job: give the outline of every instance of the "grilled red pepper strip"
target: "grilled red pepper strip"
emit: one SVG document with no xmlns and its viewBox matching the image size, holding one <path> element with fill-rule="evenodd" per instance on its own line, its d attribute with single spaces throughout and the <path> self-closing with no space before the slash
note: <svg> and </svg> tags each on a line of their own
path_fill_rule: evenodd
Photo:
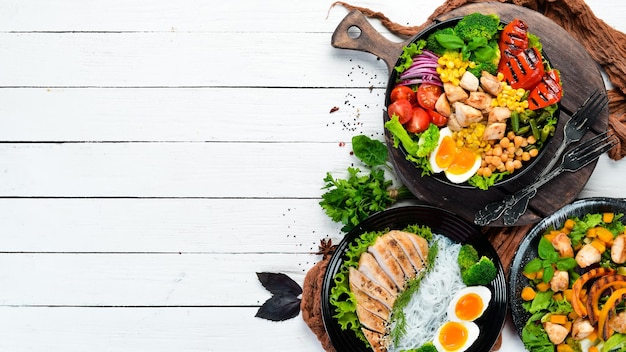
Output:
<svg viewBox="0 0 626 352">
<path fill-rule="evenodd" d="M 505 26 L 501 32 L 499 41 L 498 43 L 501 54 L 501 59 L 498 71 L 501 72 L 504 64 L 508 59 L 520 53 L 528 48 L 528 26 L 522 20 L 514 19 Z"/>
<path fill-rule="evenodd" d="M 535 87 L 542 79 L 544 74 L 544 70 L 542 56 L 539 50 L 533 47 L 525 50 L 506 60 L 503 69 L 499 72 L 502 72 L 506 81 L 514 89 L 522 88 L 526 90 L 529 90 Z"/>
<path fill-rule="evenodd" d="M 542 81 L 530 92 L 528 99 L 529 105 L 529 109 L 532 110 L 540 109 L 553 104 L 559 102 L 562 96 L 562 87 L 560 81 L 560 76 L 556 70 L 550 70 L 544 74 Z"/>
</svg>

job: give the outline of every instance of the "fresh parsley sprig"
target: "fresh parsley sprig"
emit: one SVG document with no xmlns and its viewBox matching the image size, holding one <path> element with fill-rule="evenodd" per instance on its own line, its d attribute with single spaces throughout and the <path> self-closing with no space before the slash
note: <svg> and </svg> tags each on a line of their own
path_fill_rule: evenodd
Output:
<svg viewBox="0 0 626 352">
<path fill-rule="evenodd" d="M 322 189 L 326 190 L 319 204 L 332 220 L 344 224 L 342 231 L 348 232 L 355 226 L 372 214 L 386 209 L 400 199 L 413 198 L 412 194 L 404 185 L 396 188 L 392 187 L 393 182 L 385 177 L 385 169 L 394 171 L 387 163 L 388 151 L 385 145 L 380 141 L 372 139 L 364 135 L 360 135 L 352 137 L 353 154 L 362 161 L 369 170 L 369 174 L 361 173 L 361 169 L 353 167 L 348 168 L 348 177 L 344 179 L 335 179 L 329 171 L 324 179 L 325 185 Z"/>
</svg>

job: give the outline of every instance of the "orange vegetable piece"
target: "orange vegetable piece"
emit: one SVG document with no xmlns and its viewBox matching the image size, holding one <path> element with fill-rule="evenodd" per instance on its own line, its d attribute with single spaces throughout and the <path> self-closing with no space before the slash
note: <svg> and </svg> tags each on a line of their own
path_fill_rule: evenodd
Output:
<svg viewBox="0 0 626 352">
<path fill-rule="evenodd" d="M 608 243 L 612 242 L 614 238 L 612 233 L 608 230 L 607 229 L 602 227 L 598 227 L 596 230 L 597 236 L 598 238 L 606 243 Z"/>
<path fill-rule="evenodd" d="M 613 221 L 614 217 L 614 213 L 605 212 L 607 213 L 603 213 L 602 220 L 603 218 L 603 222 L 607 223 L 611 223 Z"/>
<path fill-rule="evenodd" d="M 567 219 L 565 222 L 563 227 L 568 229 L 571 230 L 573 229 L 575 225 L 575 221 L 572 219 Z"/>
<path fill-rule="evenodd" d="M 550 290 L 550 285 L 549 283 L 541 282 L 536 285 L 537 289 L 541 292 L 546 292 L 549 288 Z"/>
<path fill-rule="evenodd" d="M 567 315 L 561 314 L 551 314 L 550 317 L 550 322 L 555 323 L 553 324 L 565 325 L 568 321 Z"/>
<path fill-rule="evenodd" d="M 529 301 L 534 299 L 536 295 L 536 293 L 534 289 L 531 287 L 527 286 L 523 288 L 521 294 L 521 298 L 526 301 Z"/>
<path fill-rule="evenodd" d="M 589 352 L 599 352 L 598 348 L 595 346 L 590 346 L 589 348 Z"/>
<path fill-rule="evenodd" d="M 570 346 L 565 343 L 562 343 L 556 346 L 556 351 L 559 352 L 574 352 L 574 351 Z"/>
<path fill-rule="evenodd" d="M 597 278 L 610 273 L 614 273 L 614 269 L 602 268 L 596 268 L 590 270 L 584 274 L 579 277 L 574 283 L 572 287 L 572 306 L 575 312 L 581 317 L 587 316 L 586 305 L 582 301 L 583 291 L 583 287 L 589 280 Z"/>
<path fill-rule="evenodd" d="M 598 250 L 601 254 L 605 252 L 606 250 L 606 242 L 598 238 L 595 238 L 591 243 L 592 246 Z"/>
<path fill-rule="evenodd" d="M 598 325 L 598 330 L 602 340 L 606 341 L 610 338 L 613 332 L 608 323 L 609 313 L 614 311 L 616 306 L 626 298 L 626 288 L 622 288 L 617 290 L 613 292 L 604 305 L 602 309 L 599 314 Z"/>
</svg>

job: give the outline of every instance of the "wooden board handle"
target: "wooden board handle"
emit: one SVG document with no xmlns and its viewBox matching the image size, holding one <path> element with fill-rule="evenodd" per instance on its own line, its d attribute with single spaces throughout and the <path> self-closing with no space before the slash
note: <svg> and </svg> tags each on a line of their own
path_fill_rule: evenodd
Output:
<svg viewBox="0 0 626 352">
<path fill-rule="evenodd" d="M 370 53 L 379 57 L 386 63 L 389 73 L 393 69 L 398 58 L 402 51 L 403 46 L 409 41 L 396 43 L 389 40 L 382 35 L 372 26 L 364 15 L 359 10 L 353 10 L 344 17 L 344 19 L 339 23 L 332 36 L 331 45 L 336 48 L 356 50 Z M 358 35 L 353 29 L 359 30 Z"/>
</svg>

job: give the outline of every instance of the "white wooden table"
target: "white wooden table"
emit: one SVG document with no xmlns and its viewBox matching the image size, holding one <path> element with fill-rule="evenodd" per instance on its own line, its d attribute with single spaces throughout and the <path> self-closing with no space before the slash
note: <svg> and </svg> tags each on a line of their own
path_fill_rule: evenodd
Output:
<svg viewBox="0 0 626 352">
<path fill-rule="evenodd" d="M 362 133 L 382 138 L 381 112 L 387 77 L 385 64 L 369 54 L 331 48 L 330 35 L 347 11 L 339 7 L 328 11 L 331 1 L 103 0 L 0 0 L 0 351 L 321 351 L 321 346 L 300 317 L 276 324 L 253 316 L 269 295 L 256 278 L 255 271 L 283 272 L 302 284 L 306 271 L 321 258 L 314 254 L 321 238 L 341 239 L 340 226 L 329 220 L 318 205 L 326 171 L 340 178 L 355 160 L 350 154 L 350 137 Z M 420 25 L 443 1 L 356 1 L 352 2 L 384 13 L 398 23 Z M 614 162 L 603 156 L 580 197 L 603 196 L 626 197 L 626 187 L 616 188 L 626 171 L 626 162 Z M 624 3 L 588 0 L 597 15 L 621 31 L 626 31 Z M 520 342 L 507 324 L 502 351 L 520 351 Z"/>
</svg>

